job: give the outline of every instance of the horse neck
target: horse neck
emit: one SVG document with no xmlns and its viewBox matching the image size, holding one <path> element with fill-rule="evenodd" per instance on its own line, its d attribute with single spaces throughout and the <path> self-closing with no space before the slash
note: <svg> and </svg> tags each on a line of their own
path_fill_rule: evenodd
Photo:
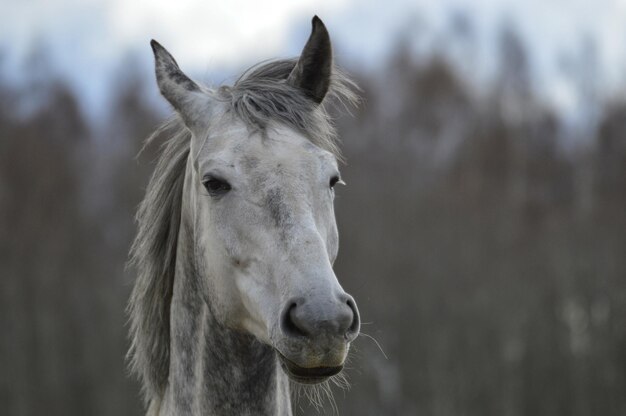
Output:
<svg viewBox="0 0 626 416">
<path fill-rule="evenodd" d="M 168 390 L 164 398 L 161 414 L 194 415 L 291 415 L 291 409 L 288 379 L 278 366 L 275 352 L 269 347 L 259 342 L 252 336 L 226 328 L 216 321 L 210 307 L 200 295 L 199 285 L 193 258 L 194 248 L 193 228 L 184 211 L 178 244 L 176 269 L 170 313 L 170 368 Z"/>
</svg>

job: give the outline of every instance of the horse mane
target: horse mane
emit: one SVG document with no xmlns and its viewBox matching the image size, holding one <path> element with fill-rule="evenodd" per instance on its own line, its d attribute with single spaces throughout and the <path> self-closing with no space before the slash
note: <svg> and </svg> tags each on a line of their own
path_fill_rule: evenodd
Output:
<svg viewBox="0 0 626 416">
<path fill-rule="evenodd" d="M 131 344 L 128 354 L 130 369 L 140 380 L 146 402 L 161 397 L 166 388 L 169 374 L 170 350 L 170 305 L 172 296 L 185 173 L 192 135 L 179 118 L 174 117 L 154 132 L 146 141 L 146 146 L 153 142 L 165 132 L 171 132 L 170 137 L 166 140 L 136 216 L 138 231 L 131 248 L 129 262 L 138 272 L 128 305 Z M 222 102 L 252 129 L 265 129 L 272 120 L 301 131 L 316 145 L 333 153 L 337 158 L 341 159 L 336 133 L 328 109 L 328 103 L 357 104 L 356 85 L 337 68 L 333 68 L 329 90 L 322 104 L 317 105 L 300 91 L 285 82 L 297 59 L 271 61 L 257 65 L 244 72 L 232 87 L 224 86 L 208 92 Z"/>
<path fill-rule="evenodd" d="M 270 121 L 276 121 L 300 131 L 314 144 L 334 154 L 338 159 L 342 159 L 338 144 L 336 132 L 329 110 L 332 105 L 341 104 L 345 109 L 350 105 L 355 105 L 359 102 L 358 87 L 348 76 L 334 65 L 332 69 L 329 89 L 321 105 L 316 104 L 297 88 L 288 84 L 286 80 L 297 63 L 297 59 L 286 59 L 264 62 L 252 67 L 245 71 L 232 87 L 225 86 L 218 88 L 216 96 L 219 100 L 230 102 L 230 108 L 251 128 L 265 129 Z"/>
<path fill-rule="evenodd" d="M 176 132 L 166 141 L 148 185 L 144 199 L 139 206 L 136 218 L 138 231 L 131 248 L 129 263 L 137 269 L 137 276 L 128 305 L 131 345 L 128 354 L 130 361 L 130 369 L 139 377 L 143 387 L 144 395 L 147 400 L 161 395 L 166 385 L 169 371 L 169 350 L 170 302 L 172 295 L 181 212 L 184 179 L 190 146 L 191 134 L 177 119 L 172 119 L 154 132 L 147 141 L 146 145 L 154 141 L 164 131 L 172 129 Z"/>
</svg>

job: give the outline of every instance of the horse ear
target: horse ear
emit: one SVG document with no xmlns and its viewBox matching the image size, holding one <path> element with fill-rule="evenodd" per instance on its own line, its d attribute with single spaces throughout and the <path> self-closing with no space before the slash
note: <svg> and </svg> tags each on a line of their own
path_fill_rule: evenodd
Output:
<svg viewBox="0 0 626 416">
<path fill-rule="evenodd" d="M 207 94 L 203 92 L 199 85 L 182 72 L 172 55 L 161 45 L 153 39 L 150 44 L 154 53 L 156 78 L 161 93 L 175 109 L 182 118 L 187 127 L 192 129 L 202 123 L 207 117 L 206 113 L 209 106 L 210 100 Z"/>
<path fill-rule="evenodd" d="M 323 22 L 315 15 L 312 20 L 312 32 L 306 44 L 296 65 L 290 74 L 287 79 L 287 83 L 300 89 L 309 97 L 318 104 L 322 102 L 329 88 L 332 68 L 332 49 L 329 34 Z"/>
</svg>

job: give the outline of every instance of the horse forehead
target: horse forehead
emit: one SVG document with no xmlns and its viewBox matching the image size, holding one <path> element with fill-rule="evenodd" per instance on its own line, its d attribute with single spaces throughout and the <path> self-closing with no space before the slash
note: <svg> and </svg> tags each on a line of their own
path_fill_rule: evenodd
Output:
<svg viewBox="0 0 626 416">
<path fill-rule="evenodd" d="M 299 176 L 316 173 L 321 165 L 332 164 L 333 157 L 327 152 L 315 146 L 304 135 L 288 130 L 269 131 L 259 135 L 252 135 L 246 140 L 239 142 L 233 152 L 242 171 L 247 174 L 278 175 L 295 175 Z"/>
<path fill-rule="evenodd" d="M 232 124 L 223 123 L 209 135 L 199 155 L 200 165 L 221 165 L 238 173 L 252 178 L 261 179 L 266 183 L 270 177 L 276 180 L 286 180 L 290 178 L 311 179 L 322 169 L 328 167 L 336 169 L 336 159 L 331 153 L 316 146 L 302 133 L 283 125 L 271 124 L 262 130 L 250 129 L 239 120 L 231 120 Z"/>
</svg>

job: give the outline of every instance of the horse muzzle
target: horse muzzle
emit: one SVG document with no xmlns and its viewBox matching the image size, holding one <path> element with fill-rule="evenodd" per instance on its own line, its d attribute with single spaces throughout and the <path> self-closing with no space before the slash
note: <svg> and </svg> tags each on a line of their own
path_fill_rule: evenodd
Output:
<svg viewBox="0 0 626 416">
<path fill-rule="evenodd" d="M 283 369 L 294 381 L 307 384 L 313 384 L 321 382 L 338 373 L 342 370 L 349 349 L 349 345 L 358 335 L 360 327 L 360 319 L 354 298 L 343 292 L 339 295 L 322 301 L 304 297 L 291 299 L 286 305 L 281 314 L 280 328 L 281 332 L 281 338 L 275 346 Z"/>
</svg>

